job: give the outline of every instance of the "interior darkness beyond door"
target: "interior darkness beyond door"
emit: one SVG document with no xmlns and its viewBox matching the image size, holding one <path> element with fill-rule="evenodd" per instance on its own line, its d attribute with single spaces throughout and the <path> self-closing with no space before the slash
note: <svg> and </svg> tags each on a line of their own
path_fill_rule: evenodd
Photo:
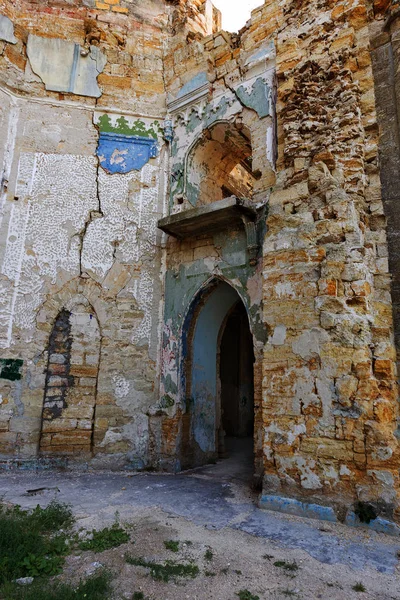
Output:
<svg viewBox="0 0 400 600">
<path fill-rule="evenodd" d="M 254 362 L 253 341 L 249 326 L 247 314 L 242 302 L 238 302 L 228 318 L 221 340 L 220 351 L 221 412 L 222 426 L 226 436 L 230 438 L 253 438 L 254 428 L 254 387 L 253 366 Z"/>
</svg>

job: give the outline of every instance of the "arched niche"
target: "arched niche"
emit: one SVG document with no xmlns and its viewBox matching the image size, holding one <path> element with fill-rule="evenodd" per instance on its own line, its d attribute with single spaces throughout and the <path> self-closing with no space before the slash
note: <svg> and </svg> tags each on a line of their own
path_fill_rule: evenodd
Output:
<svg viewBox="0 0 400 600">
<path fill-rule="evenodd" d="M 48 344 L 48 359 L 42 416 L 39 450 L 42 455 L 73 455 L 78 456 L 92 452 L 93 435 L 101 345 L 101 336 L 99 324 L 93 308 L 83 296 L 68 303 L 58 314 L 53 325 Z"/>
<path fill-rule="evenodd" d="M 222 121 L 205 130 L 189 151 L 186 162 L 186 183 L 185 196 L 191 205 L 196 207 L 206 205 L 221 200 L 230 196 L 236 196 L 240 198 L 252 199 L 254 184 L 259 175 L 252 170 L 252 148 L 250 131 L 245 127 L 239 118 L 234 122 Z"/>
</svg>

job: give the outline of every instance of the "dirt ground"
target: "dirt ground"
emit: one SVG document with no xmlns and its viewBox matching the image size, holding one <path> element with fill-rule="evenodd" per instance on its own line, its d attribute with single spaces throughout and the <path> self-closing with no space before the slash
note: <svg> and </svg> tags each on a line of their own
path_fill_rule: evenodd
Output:
<svg viewBox="0 0 400 600">
<path fill-rule="evenodd" d="M 67 559 L 62 578 L 71 583 L 77 582 L 104 566 L 113 573 L 113 600 L 283 600 L 290 598 L 301 600 L 400 600 L 400 539 L 368 530 L 260 510 L 257 506 L 257 495 L 250 490 L 247 464 L 228 460 L 179 475 L 132 473 L 68 472 L 60 473 L 0 473 L 0 498 L 5 502 L 31 508 L 39 504 L 45 506 L 54 499 L 71 505 L 76 518 L 76 529 L 83 538 L 88 531 L 112 526 L 116 521 L 128 530 L 131 541 L 116 548 L 99 553 L 75 550 Z M 127 563 L 127 555 L 130 562 L 184 565 L 189 566 L 194 577 L 172 577 L 168 582 L 155 580 L 150 568 Z M 168 549 L 163 542 L 178 541 L 177 548 Z"/>
<path fill-rule="evenodd" d="M 145 597 L 151 600 L 238 600 L 240 591 L 247 592 L 260 599 L 281 600 L 288 598 L 307 600 L 315 599 L 334 600 L 385 600 L 400 599 L 400 571 L 398 566 L 393 574 L 384 574 L 370 568 L 355 570 L 343 564 L 323 564 L 302 550 L 284 549 L 277 543 L 228 528 L 213 531 L 189 522 L 184 518 L 172 516 L 155 509 L 134 510 L 126 524 L 131 532 L 131 542 L 115 549 L 98 554 L 87 552 L 69 557 L 63 573 L 67 581 L 77 581 L 99 568 L 97 563 L 109 567 L 115 576 L 114 582 L 115 598 L 132 599 L 134 592 L 143 592 Z M 200 573 L 195 579 L 182 578 L 167 583 L 156 581 L 148 574 L 150 569 L 126 564 L 125 553 L 158 563 L 173 560 L 179 563 L 191 563 L 198 566 Z M 106 522 L 87 517 L 79 520 L 79 526 L 101 528 Z M 179 540 L 179 551 L 175 553 L 165 548 L 164 541 Z M 295 572 L 273 564 L 279 562 L 296 563 L 298 568 Z M 366 592 L 357 592 L 352 589 L 359 582 L 365 587 Z M 244 600 L 253 600 L 251 596 L 244 595 Z"/>
</svg>

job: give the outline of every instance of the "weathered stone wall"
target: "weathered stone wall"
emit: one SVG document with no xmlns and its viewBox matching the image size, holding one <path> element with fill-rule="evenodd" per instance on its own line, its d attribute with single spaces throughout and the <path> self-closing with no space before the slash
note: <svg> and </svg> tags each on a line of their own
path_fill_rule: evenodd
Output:
<svg viewBox="0 0 400 600">
<path fill-rule="evenodd" d="M 392 276 L 392 295 L 397 353 L 399 353 L 400 341 L 400 261 L 398 240 L 400 224 L 398 206 L 399 201 L 398 180 L 400 165 L 399 119 L 400 101 L 400 83 L 398 75 L 400 51 L 399 40 L 399 9 L 396 3 L 386 2 L 375 7 L 374 18 L 370 25 L 371 51 L 373 62 L 378 123 L 380 127 L 380 173 L 382 185 L 382 195 L 384 210 L 384 215 L 387 219 L 387 229 L 389 249 L 389 263 Z"/>
<path fill-rule="evenodd" d="M 265 490 L 344 503 L 356 500 L 381 503 L 389 516 L 398 508 L 398 442 L 395 435 L 398 410 L 395 373 L 390 288 L 378 163 L 378 132 L 369 41 L 368 12 L 365 2 L 289 2 L 280 3 L 277 51 L 279 153 L 277 183 L 270 199 L 269 227 L 264 247 L 264 316 L 273 331 L 264 353 Z"/>
</svg>

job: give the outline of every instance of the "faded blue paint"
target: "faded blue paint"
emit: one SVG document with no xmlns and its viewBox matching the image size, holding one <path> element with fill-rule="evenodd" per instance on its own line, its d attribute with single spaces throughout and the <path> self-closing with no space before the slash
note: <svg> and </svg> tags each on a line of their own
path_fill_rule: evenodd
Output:
<svg viewBox="0 0 400 600">
<path fill-rule="evenodd" d="M 271 115 L 270 95 L 271 91 L 269 85 L 262 77 L 255 79 L 257 80 L 253 83 L 250 93 L 245 86 L 241 85 L 236 91 L 236 93 L 241 102 L 247 107 L 255 110 L 260 118 L 262 118 Z"/>
<path fill-rule="evenodd" d="M 400 536 L 400 527 L 393 522 L 379 517 L 373 520 L 368 523 L 364 523 L 360 521 L 359 517 L 351 510 L 346 517 L 345 524 L 352 527 L 361 527 L 370 529 L 377 532 L 383 533 L 394 536 Z"/>
<path fill-rule="evenodd" d="M 278 512 L 281 512 L 298 516 L 322 520 L 332 522 L 337 522 L 336 514 L 332 508 L 316 504 L 306 503 L 290 498 L 278 496 L 266 495 L 262 495 L 259 504 L 260 508 Z"/>
<path fill-rule="evenodd" d="M 129 136 L 121 134 L 101 132 L 99 136 L 99 142 L 97 152 L 101 166 L 108 172 L 113 174 L 118 173 L 127 173 L 133 170 L 140 170 L 152 158 L 157 157 L 159 151 L 156 139 L 139 136 Z"/>
<path fill-rule="evenodd" d="M 200 88 L 209 83 L 206 72 L 200 72 L 182 87 L 179 91 L 176 97 L 177 99 L 182 97 Z"/>
<path fill-rule="evenodd" d="M 209 296 L 197 319 L 193 341 L 192 372 L 192 390 L 194 438 L 203 452 L 212 453 L 216 451 L 215 443 L 216 439 L 216 408 L 217 386 L 217 347 L 219 331 L 228 312 L 240 298 L 236 291 L 229 285 L 222 282 Z"/>
</svg>

